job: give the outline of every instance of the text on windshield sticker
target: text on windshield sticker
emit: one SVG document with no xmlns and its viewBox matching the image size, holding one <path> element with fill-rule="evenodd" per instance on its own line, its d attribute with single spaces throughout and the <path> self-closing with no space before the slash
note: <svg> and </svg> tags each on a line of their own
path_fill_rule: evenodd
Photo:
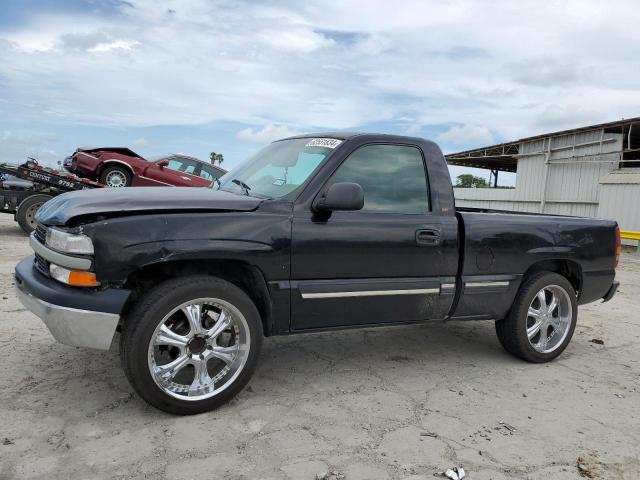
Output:
<svg viewBox="0 0 640 480">
<path fill-rule="evenodd" d="M 330 138 L 314 138 L 305 145 L 305 147 L 323 147 L 333 149 L 340 145 L 343 141 L 341 140 Z"/>
</svg>

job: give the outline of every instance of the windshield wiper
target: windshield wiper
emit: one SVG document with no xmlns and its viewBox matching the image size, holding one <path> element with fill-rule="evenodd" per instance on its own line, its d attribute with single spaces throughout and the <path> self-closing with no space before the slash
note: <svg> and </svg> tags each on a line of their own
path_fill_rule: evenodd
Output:
<svg viewBox="0 0 640 480">
<path fill-rule="evenodd" d="M 242 181 L 238 179 L 234 179 L 231 181 L 235 184 L 239 185 L 240 187 L 245 189 L 245 192 L 244 192 L 246 196 L 249 196 L 249 191 L 252 189 L 247 184 Z"/>
</svg>

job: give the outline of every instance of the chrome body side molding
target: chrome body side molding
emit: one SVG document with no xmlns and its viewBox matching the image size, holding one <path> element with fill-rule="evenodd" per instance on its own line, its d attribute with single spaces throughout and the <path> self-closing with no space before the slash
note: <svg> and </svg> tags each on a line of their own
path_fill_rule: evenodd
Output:
<svg viewBox="0 0 640 480">
<path fill-rule="evenodd" d="M 425 288 L 421 289 L 384 290 L 354 291 L 327 292 L 307 293 L 301 293 L 303 299 L 316 299 L 339 298 L 359 297 L 376 296 L 414 295 L 433 294 L 438 294 L 441 290 L 438 288 Z"/>
</svg>

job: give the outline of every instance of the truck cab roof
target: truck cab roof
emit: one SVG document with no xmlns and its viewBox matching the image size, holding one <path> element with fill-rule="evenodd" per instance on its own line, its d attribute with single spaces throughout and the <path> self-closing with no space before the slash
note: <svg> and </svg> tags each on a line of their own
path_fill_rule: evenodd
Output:
<svg viewBox="0 0 640 480">
<path fill-rule="evenodd" d="M 418 137 L 390 134 L 386 134 L 367 132 L 344 132 L 332 131 L 330 132 L 315 132 L 296 135 L 277 140 L 278 141 L 300 138 L 333 138 L 343 140 L 349 140 L 357 138 L 360 140 L 371 141 L 379 141 L 418 144 L 422 144 L 427 143 L 437 147 L 435 142 Z"/>
</svg>

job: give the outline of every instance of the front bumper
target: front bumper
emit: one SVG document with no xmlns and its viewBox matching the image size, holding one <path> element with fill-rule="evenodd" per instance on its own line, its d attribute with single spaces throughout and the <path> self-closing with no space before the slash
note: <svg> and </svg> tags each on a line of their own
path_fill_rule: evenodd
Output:
<svg viewBox="0 0 640 480">
<path fill-rule="evenodd" d="M 29 256 L 17 264 L 15 271 L 17 296 L 23 305 L 38 317 L 42 319 L 55 339 L 61 343 L 73 346 L 101 349 L 109 349 L 120 318 L 120 314 L 130 294 L 130 290 L 120 289 L 92 290 L 66 286 L 52 279 L 47 278 L 33 268 L 34 256 Z"/>
</svg>

